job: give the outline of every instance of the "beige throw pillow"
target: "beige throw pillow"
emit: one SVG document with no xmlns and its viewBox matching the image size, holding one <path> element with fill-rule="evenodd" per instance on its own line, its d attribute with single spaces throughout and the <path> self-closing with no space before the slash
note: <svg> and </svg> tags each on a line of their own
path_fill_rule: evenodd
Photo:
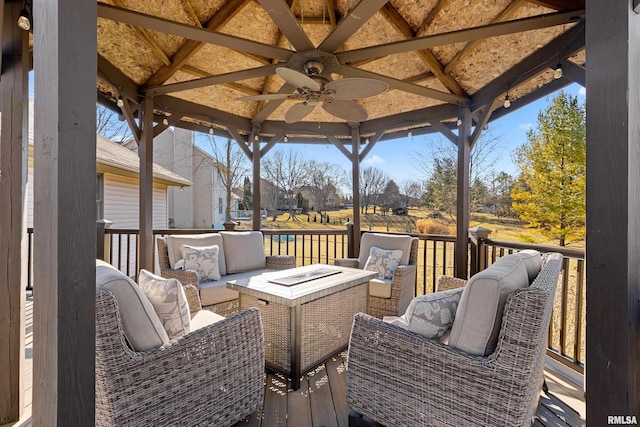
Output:
<svg viewBox="0 0 640 427">
<path fill-rule="evenodd" d="M 413 299 L 403 316 L 384 316 L 383 321 L 387 322 L 411 331 L 431 339 L 441 338 L 452 326 L 457 308 L 463 289 L 459 288 L 420 296 Z"/>
<path fill-rule="evenodd" d="M 200 283 L 204 282 L 221 280 L 221 275 L 219 269 L 219 264 L 218 260 L 219 254 L 219 246 L 215 245 L 202 247 L 186 245 L 182 245 L 180 249 L 183 257 L 185 270 L 192 270 L 196 272 Z"/>
<path fill-rule="evenodd" d="M 364 270 L 366 270 L 378 272 L 378 279 L 392 279 L 395 271 L 398 266 L 403 254 L 403 250 L 386 250 L 372 245 L 369 255 L 364 267 Z"/>
<path fill-rule="evenodd" d="M 138 284 L 151 303 L 166 331 L 169 339 L 176 339 L 190 332 L 190 311 L 184 290 L 180 282 L 176 279 L 169 279 L 154 275 L 146 270 L 142 269 L 139 275 Z"/>
</svg>

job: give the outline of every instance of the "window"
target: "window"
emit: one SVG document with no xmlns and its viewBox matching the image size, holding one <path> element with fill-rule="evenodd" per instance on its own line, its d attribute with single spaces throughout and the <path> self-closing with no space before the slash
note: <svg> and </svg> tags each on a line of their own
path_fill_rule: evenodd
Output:
<svg viewBox="0 0 640 427">
<path fill-rule="evenodd" d="M 104 179 L 103 174 L 97 174 L 96 177 L 96 219 L 98 220 L 103 219 L 104 215 L 104 190 L 103 181 Z"/>
<path fill-rule="evenodd" d="M 223 214 L 223 198 L 221 197 L 219 197 L 219 203 L 218 201 L 219 206 L 219 210 L 218 208 L 219 214 Z"/>
</svg>

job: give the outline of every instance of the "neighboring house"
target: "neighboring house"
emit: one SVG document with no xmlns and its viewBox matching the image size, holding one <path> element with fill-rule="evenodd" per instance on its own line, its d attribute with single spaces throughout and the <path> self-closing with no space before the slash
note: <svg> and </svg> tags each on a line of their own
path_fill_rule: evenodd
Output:
<svg viewBox="0 0 640 427">
<path fill-rule="evenodd" d="M 98 219 L 105 219 L 111 222 L 111 229 L 130 229 L 137 230 L 139 226 L 139 159 L 136 153 L 116 143 L 97 135 L 96 146 L 96 214 Z M 153 229 L 164 229 L 168 227 L 168 216 L 167 211 L 168 189 L 172 187 L 187 187 L 192 184 L 182 177 L 154 163 L 153 168 Z M 111 263 L 124 270 L 127 265 L 135 265 L 136 249 L 136 239 L 128 239 L 129 251 L 126 251 L 127 237 L 123 235 L 120 239 L 114 239 L 107 248 L 112 254 Z M 27 188 L 27 227 L 33 227 L 33 187 L 34 179 L 33 144 L 33 133 L 30 129 L 29 140 L 28 177 Z"/>
<path fill-rule="evenodd" d="M 194 132 L 177 128 L 169 128 L 154 138 L 154 161 L 168 169 L 192 182 L 191 187 L 177 188 L 170 188 L 168 192 L 168 202 L 167 209 L 170 226 L 178 228 L 210 228 L 221 229 L 225 221 L 226 191 L 220 171 L 225 167 L 209 154 L 195 145 Z M 231 211 L 237 211 L 240 198 L 232 197 Z M 125 144 L 128 148 L 137 148 L 134 142 L 130 141 Z"/>
</svg>

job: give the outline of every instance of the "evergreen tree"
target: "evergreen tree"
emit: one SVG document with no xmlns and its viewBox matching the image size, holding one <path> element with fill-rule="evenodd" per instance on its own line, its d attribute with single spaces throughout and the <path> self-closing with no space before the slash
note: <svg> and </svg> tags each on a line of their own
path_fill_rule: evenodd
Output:
<svg viewBox="0 0 640 427">
<path fill-rule="evenodd" d="M 579 104 L 577 98 L 561 92 L 552 101 L 545 111 L 539 113 L 537 128 L 529 130 L 527 136 L 528 142 L 517 150 L 514 160 L 520 169 L 520 174 L 511 193 L 513 210 L 525 221 L 542 232 L 545 236 L 558 240 L 561 247 L 571 242 L 584 239 L 585 231 L 586 209 L 585 197 L 586 193 L 586 116 L 584 104 Z"/>
</svg>

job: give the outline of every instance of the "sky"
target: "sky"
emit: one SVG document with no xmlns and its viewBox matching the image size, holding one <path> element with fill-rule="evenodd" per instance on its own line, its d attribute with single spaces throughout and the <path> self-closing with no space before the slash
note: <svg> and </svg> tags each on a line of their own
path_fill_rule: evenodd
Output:
<svg viewBox="0 0 640 427">
<path fill-rule="evenodd" d="M 429 152 L 429 144 L 435 139 L 444 140 L 444 136 L 438 133 L 410 137 L 386 141 L 379 141 L 368 154 L 362 163 L 361 168 L 372 166 L 382 169 L 386 174 L 398 184 L 408 180 L 423 181 L 427 179 L 424 172 L 413 166 L 418 152 Z M 526 134 L 529 129 L 536 126 L 538 114 L 546 109 L 548 103 L 557 93 L 553 93 L 547 97 L 515 110 L 512 105 L 513 110 L 507 115 L 488 124 L 492 137 L 500 140 L 497 145 L 495 169 L 496 173 L 504 172 L 515 177 L 519 171 L 512 161 L 512 155 L 517 148 L 527 142 Z M 266 157 L 278 150 L 291 150 L 300 152 L 306 159 L 338 164 L 350 175 L 352 162 L 333 145 L 327 142 L 326 144 L 283 144 L 277 145 L 269 152 Z M 580 103 L 585 103 L 585 90 L 577 84 L 573 84 L 564 88 L 565 92 L 577 97 Z M 208 144 L 201 144 L 197 142 L 205 151 Z M 225 142 L 220 138 L 215 138 L 219 143 Z"/>
</svg>

